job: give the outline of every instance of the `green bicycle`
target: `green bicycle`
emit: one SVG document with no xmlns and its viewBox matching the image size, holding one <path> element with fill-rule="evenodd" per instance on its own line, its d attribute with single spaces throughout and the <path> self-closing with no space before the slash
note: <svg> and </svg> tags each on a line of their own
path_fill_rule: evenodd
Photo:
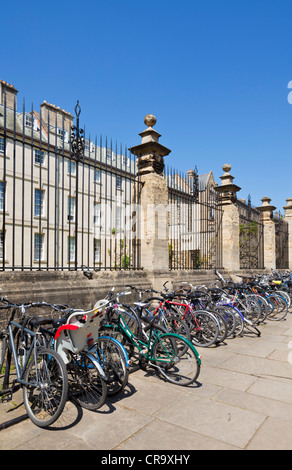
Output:
<svg viewBox="0 0 292 470">
<path fill-rule="evenodd" d="M 184 337 L 174 333 L 167 332 L 162 328 L 156 325 L 157 321 L 156 317 L 142 317 L 140 320 L 148 325 L 139 329 L 130 328 L 128 318 L 129 312 L 125 321 L 124 314 L 118 308 L 112 307 L 107 308 L 107 318 L 104 322 L 101 328 L 109 335 L 113 336 L 123 344 L 130 358 L 138 352 L 140 369 L 145 369 L 147 365 L 154 368 L 169 382 L 182 386 L 186 386 L 195 382 L 199 376 L 201 364 L 201 358 L 198 352 L 192 344 Z"/>
</svg>

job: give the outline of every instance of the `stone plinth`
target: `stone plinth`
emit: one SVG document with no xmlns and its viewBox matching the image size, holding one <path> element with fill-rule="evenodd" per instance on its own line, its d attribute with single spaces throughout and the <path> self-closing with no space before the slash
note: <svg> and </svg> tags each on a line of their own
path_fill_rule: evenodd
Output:
<svg viewBox="0 0 292 470">
<path fill-rule="evenodd" d="M 141 264 L 144 269 L 153 273 L 156 271 L 169 270 L 169 248 L 168 225 L 168 188 L 163 174 L 164 166 L 164 158 L 171 151 L 159 143 L 160 134 L 153 129 L 157 119 L 152 115 L 146 115 L 143 122 L 149 127 L 140 134 L 142 140 L 141 144 L 129 149 L 137 158 L 138 175 L 139 181 L 142 186 L 139 192 L 139 203 L 141 207 L 142 220 L 140 245 L 141 249 Z"/>
<path fill-rule="evenodd" d="M 261 220 L 264 226 L 264 234 L 263 232 L 264 240 L 264 267 L 267 269 L 276 269 L 276 229 L 275 224 L 273 220 L 273 211 L 277 208 L 269 203 L 272 201 L 269 197 L 263 197 L 261 200 L 263 205 L 257 208 L 261 213 Z"/>
<path fill-rule="evenodd" d="M 234 177 L 229 173 L 231 168 L 230 164 L 225 164 L 223 167 L 224 174 L 220 178 L 222 182 L 221 185 L 215 188 L 219 193 L 219 199 L 220 199 L 223 211 L 222 222 L 222 261 L 223 267 L 229 271 L 238 271 L 240 268 L 240 256 L 239 233 L 239 214 L 238 209 L 235 203 L 237 199 L 237 195 L 236 194 L 241 188 L 234 184 L 233 181 Z"/>
</svg>

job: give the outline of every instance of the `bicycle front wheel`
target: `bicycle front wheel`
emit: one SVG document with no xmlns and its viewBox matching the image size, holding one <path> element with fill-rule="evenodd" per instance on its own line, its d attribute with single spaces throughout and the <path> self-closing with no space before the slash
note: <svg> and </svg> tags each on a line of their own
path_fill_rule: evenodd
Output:
<svg viewBox="0 0 292 470">
<path fill-rule="evenodd" d="M 88 354 L 82 352 L 72 356 L 72 360 L 67 366 L 69 385 L 69 396 L 82 407 L 86 409 L 93 410 L 99 409 L 105 402 L 107 394 L 107 388 L 106 383 L 101 376 L 97 367 L 94 362 Z"/>
<path fill-rule="evenodd" d="M 170 333 L 166 333 L 158 336 L 154 342 L 149 360 L 150 364 L 154 365 L 159 371 L 169 382 L 182 386 L 190 385 L 196 381 L 200 372 L 201 361 L 198 353 L 191 343 L 182 336 Z"/>
<path fill-rule="evenodd" d="M 100 336 L 94 346 L 90 351 L 90 352 L 96 356 L 107 377 L 107 391 L 108 395 L 115 395 L 123 390 L 128 382 L 129 371 L 128 362 L 129 362 L 127 353 L 122 344 L 113 338 L 112 337 Z"/>
<path fill-rule="evenodd" d="M 23 392 L 24 404 L 28 415 L 33 423 L 42 428 L 47 427 L 55 422 L 59 417 L 64 409 L 68 393 L 68 379 L 65 365 L 58 353 L 50 349 L 41 349 L 36 352 L 36 358 L 31 360 L 28 365 L 24 378 L 28 385 L 23 385 Z"/>
<path fill-rule="evenodd" d="M 196 310 L 198 311 L 193 311 L 190 320 L 191 341 L 195 346 L 208 347 L 216 343 L 219 333 L 219 325 L 216 317 L 209 312 L 201 310 Z"/>
</svg>

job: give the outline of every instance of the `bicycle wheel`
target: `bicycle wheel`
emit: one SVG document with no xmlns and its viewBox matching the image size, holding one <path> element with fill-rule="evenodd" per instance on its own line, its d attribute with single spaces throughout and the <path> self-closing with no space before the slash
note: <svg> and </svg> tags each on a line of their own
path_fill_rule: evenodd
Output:
<svg viewBox="0 0 292 470">
<path fill-rule="evenodd" d="M 236 324 L 234 334 L 235 336 L 239 336 L 243 333 L 244 327 L 244 318 L 241 313 L 234 308 L 235 317 L 236 321 Z"/>
<path fill-rule="evenodd" d="M 182 386 L 186 386 L 195 382 L 199 376 L 201 363 L 200 358 L 196 350 L 191 343 L 182 336 L 171 333 L 167 333 L 158 335 L 153 345 L 149 362 L 157 368 L 160 373 L 170 382 Z"/>
<path fill-rule="evenodd" d="M 249 320 L 254 324 L 255 324 L 259 321 L 261 314 L 261 309 L 257 301 L 252 298 L 252 296 L 247 296 L 244 298 L 240 299 L 240 300 L 236 306 L 242 312 L 243 316 Z"/>
<path fill-rule="evenodd" d="M 245 318 L 244 323 L 244 329 L 245 329 L 250 332 L 255 334 L 260 337 L 261 335 L 261 333 L 259 329 L 255 326 L 253 322 Z"/>
<path fill-rule="evenodd" d="M 110 337 L 100 336 L 94 346 L 90 351 L 90 352 L 96 356 L 107 377 L 107 394 L 111 396 L 116 394 L 122 391 L 128 382 L 129 373 L 128 356 L 122 344 L 113 338 Z"/>
<path fill-rule="evenodd" d="M 100 408 L 105 402 L 107 394 L 107 388 L 105 380 L 101 376 L 99 371 L 96 365 L 89 355 L 84 352 L 80 352 L 79 354 L 73 355 L 71 360 L 67 367 L 69 386 L 69 397 L 83 408 L 90 410 L 95 410 Z"/>
<path fill-rule="evenodd" d="M 174 313 L 168 313 L 167 311 L 161 316 L 160 317 L 160 324 L 165 327 L 167 331 L 175 333 L 185 337 L 186 339 L 190 340 L 191 335 L 190 334 L 190 330 L 186 322 L 182 319 L 180 315 L 172 314 Z"/>
<path fill-rule="evenodd" d="M 279 295 L 284 298 L 284 299 L 287 303 L 288 305 L 288 309 L 290 308 L 291 304 L 291 299 L 289 293 L 285 291 L 281 290 L 276 290 L 276 292 L 275 293 Z"/>
<path fill-rule="evenodd" d="M 270 320 L 278 321 L 284 319 L 286 316 L 288 312 L 288 305 L 284 298 L 276 294 L 270 294 L 268 298 L 271 303 L 272 303 L 274 307 L 273 311 L 268 314 L 267 317 Z"/>
<path fill-rule="evenodd" d="M 236 320 L 234 312 L 229 307 L 225 306 L 216 306 L 214 311 L 218 311 L 224 319 L 226 323 L 227 329 L 227 337 L 232 336 L 235 332 L 236 324 Z"/>
<path fill-rule="evenodd" d="M 191 341 L 195 346 L 208 347 L 214 344 L 217 340 L 219 333 L 219 327 L 218 322 L 214 316 L 209 312 L 201 310 L 197 310 L 192 312 L 192 316 L 188 317 L 189 322 L 189 326 L 191 335 Z"/>
<path fill-rule="evenodd" d="M 38 426 L 44 428 L 54 423 L 62 413 L 67 399 L 68 391 L 68 378 L 65 364 L 57 352 L 47 349 L 41 349 L 36 351 L 36 359 L 31 359 L 24 375 L 24 379 L 28 384 L 23 386 L 23 394 L 24 404 L 28 415 L 32 422 Z"/>
<path fill-rule="evenodd" d="M 227 324 L 227 323 L 222 313 L 216 310 L 212 309 L 211 313 L 214 315 L 217 320 L 219 325 L 219 329 L 218 336 L 216 341 L 218 342 L 222 342 L 226 339 L 228 331 Z"/>
</svg>

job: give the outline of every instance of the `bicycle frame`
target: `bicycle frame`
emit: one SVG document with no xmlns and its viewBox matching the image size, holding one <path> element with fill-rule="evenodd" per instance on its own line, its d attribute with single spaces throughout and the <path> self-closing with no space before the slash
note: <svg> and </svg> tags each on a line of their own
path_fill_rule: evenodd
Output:
<svg viewBox="0 0 292 470">
<path fill-rule="evenodd" d="M 156 315 L 159 309 L 164 308 L 165 310 L 165 304 L 177 306 L 184 307 L 185 309 L 184 313 L 182 313 L 182 320 L 185 320 L 188 313 L 190 314 L 196 326 L 195 325 L 194 331 L 201 331 L 202 329 L 199 324 L 196 317 L 193 313 L 193 311 L 192 307 L 188 302 L 187 304 L 183 303 L 176 302 L 163 299 L 157 307 L 154 312 L 153 315 L 154 317 Z"/>
<path fill-rule="evenodd" d="M 150 332 L 149 337 L 147 342 L 141 339 L 137 338 L 134 334 L 128 327 L 124 321 L 121 313 L 118 318 L 118 322 L 115 326 L 115 331 L 122 331 L 127 337 L 133 345 L 135 347 L 138 349 L 140 354 L 144 357 L 147 362 L 150 362 L 153 367 L 157 366 L 151 361 L 159 362 L 163 363 L 168 362 L 167 359 L 158 359 L 153 357 L 152 354 L 153 347 L 156 341 L 159 341 L 159 338 L 165 336 L 165 335 L 169 336 L 178 337 L 179 335 L 172 333 L 162 333 L 158 332 L 158 334 L 153 341 L 152 337 L 152 333 L 155 328 L 154 326 L 150 324 Z M 198 353 L 191 343 L 186 340 L 194 351 L 199 362 L 201 365 L 201 359 Z"/>
<path fill-rule="evenodd" d="M 17 378 L 17 382 L 23 385 L 34 385 L 34 384 L 26 382 L 23 378 L 28 364 L 31 358 L 33 351 L 34 360 L 36 363 L 36 339 L 37 333 L 32 331 L 27 328 L 24 328 L 24 332 L 32 337 L 32 342 L 27 355 L 25 359 L 23 367 L 20 366 L 18 359 L 19 355 L 17 353 L 15 345 L 15 336 L 13 332 L 12 326 L 16 327 L 18 330 L 22 328 L 22 326 L 13 320 L 10 320 L 8 327 L 8 334 L 12 352 L 13 357 L 15 365 Z M 7 363 L 6 361 L 8 367 L 5 371 L 4 381 L 2 393 L 3 395 L 8 388 L 11 360 L 11 356 L 8 349 Z"/>
</svg>

